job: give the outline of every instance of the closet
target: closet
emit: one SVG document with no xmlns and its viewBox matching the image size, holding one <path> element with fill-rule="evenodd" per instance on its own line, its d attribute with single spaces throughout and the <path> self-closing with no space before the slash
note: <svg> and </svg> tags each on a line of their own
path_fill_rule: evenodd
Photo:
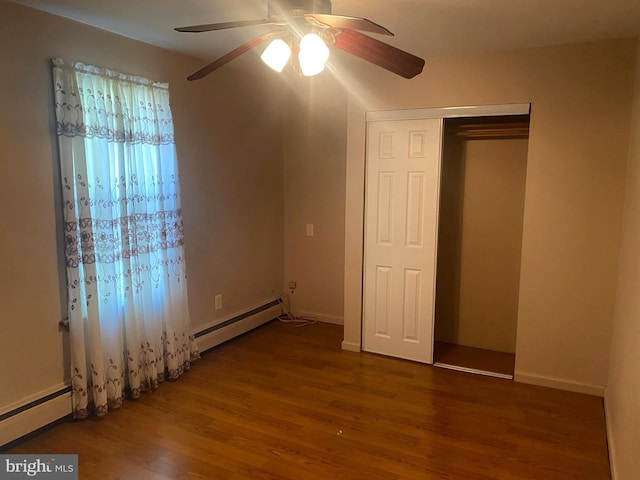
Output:
<svg viewBox="0 0 640 480">
<path fill-rule="evenodd" d="M 366 141 L 362 329 L 362 348 L 366 351 L 461 370 L 512 378 L 514 370 L 522 236 L 530 108 L 529 103 L 368 112 Z"/>
<path fill-rule="evenodd" d="M 434 365 L 508 378 L 512 378 L 514 370 L 524 202 L 529 126 L 529 115 L 444 118 L 438 229 L 434 343 Z"/>
</svg>

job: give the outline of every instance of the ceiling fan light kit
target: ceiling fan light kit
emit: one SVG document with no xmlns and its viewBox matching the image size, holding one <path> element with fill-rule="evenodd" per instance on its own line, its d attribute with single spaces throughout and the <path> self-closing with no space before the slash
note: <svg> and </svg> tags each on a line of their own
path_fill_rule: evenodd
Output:
<svg viewBox="0 0 640 480">
<path fill-rule="evenodd" d="M 298 45 L 293 46 L 293 50 L 297 51 L 298 66 L 303 76 L 313 76 L 323 71 L 330 54 L 329 48 L 319 35 L 315 33 L 308 33 L 303 36 Z M 262 61 L 273 70 L 280 73 L 288 63 L 292 55 L 292 46 L 282 38 L 276 38 L 269 43 L 261 56 Z"/>
<path fill-rule="evenodd" d="M 297 62 L 290 62 L 299 67 L 303 76 L 313 76 L 323 71 L 330 55 L 330 47 L 344 51 L 405 78 L 412 78 L 422 72 L 425 63 L 423 59 L 359 32 L 360 31 L 392 36 L 391 31 L 365 18 L 336 15 L 331 14 L 331 2 L 327 0 L 268 0 L 268 19 L 219 23 L 176 28 L 177 31 L 196 33 L 258 25 L 276 25 L 281 28 L 261 35 L 235 49 L 189 76 L 187 80 L 195 80 L 203 77 L 216 70 L 243 53 L 271 40 L 261 56 L 262 61 L 275 71 L 281 72 L 290 61 L 294 51 Z"/>
</svg>

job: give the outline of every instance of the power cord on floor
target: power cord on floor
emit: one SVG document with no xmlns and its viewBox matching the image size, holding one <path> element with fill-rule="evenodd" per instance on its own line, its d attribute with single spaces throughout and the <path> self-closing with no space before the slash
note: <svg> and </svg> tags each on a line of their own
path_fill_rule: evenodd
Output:
<svg viewBox="0 0 640 480">
<path fill-rule="evenodd" d="M 279 296 L 275 294 L 275 291 L 271 291 L 276 299 L 281 303 L 282 309 L 282 313 L 277 317 L 280 322 L 293 324 L 296 327 L 311 325 L 317 323 L 317 318 L 312 316 L 298 316 L 293 313 L 291 307 L 291 300 L 289 294 L 283 293 Z"/>
</svg>

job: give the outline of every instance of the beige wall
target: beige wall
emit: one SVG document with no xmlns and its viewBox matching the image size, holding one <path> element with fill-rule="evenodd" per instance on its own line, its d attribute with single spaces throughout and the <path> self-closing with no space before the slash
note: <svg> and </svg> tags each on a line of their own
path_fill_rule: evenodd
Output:
<svg viewBox="0 0 640 480">
<path fill-rule="evenodd" d="M 64 271 L 59 253 L 58 171 L 52 107 L 50 57 L 61 56 L 169 82 L 182 184 L 187 264 L 190 292 L 189 302 L 194 328 L 267 299 L 282 286 L 283 204 L 281 99 L 264 79 L 249 75 L 237 76 L 229 67 L 200 82 L 190 83 L 184 79 L 203 62 L 11 3 L 0 2 L 0 57 L 3 63 L 0 78 L 0 177 L 3 183 L 0 198 L 3 209 L 3 226 L 0 238 L 0 306 L 0 358 L 4 366 L 0 373 L 0 410 L 26 397 L 61 384 L 68 376 L 63 344 L 66 334 L 59 332 L 57 325 L 65 311 Z M 214 312 L 213 295 L 223 293 L 225 309 Z"/>
<path fill-rule="evenodd" d="M 435 337 L 439 341 L 510 353 L 515 353 L 518 304 L 527 149 L 527 139 L 468 139 L 447 135 L 444 143 L 439 230 Z"/>
<path fill-rule="evenodd" d="M 345 254 L 345 348 L 358 348 L 361 340 L 361 295 L 365 111 L 427 107 L 532 102 L 525 202 L 517 343 L 516 374 L 520 380 L 555 385 L 598 393 L 607 380 L 623 196 L 635 54 L 635 40 L 621 40 L 515 51 L 503 53 L 428 59 L 424 73 L 410 82 L 360 62 L 353 62 L 354 75 L 350 80 L 353 93 L 349 100 Z"/>
<path fill-rule="evenodd" d="M 620 256 L 620 264 L 609 373 L 609 381 L 605 398 L 612 468 L 615 473 L 614 480 L 632 480 L 637 478 L 640 471 L 640 457 L 637 452 L 640 441 L 640 189 L 640 46 L 638 50 L 632 125 L 624 209 L 624 218 Z"/>
<path fill-rule="evenodd" d="M 284 256 L 284 289 L 290 296 L 293 313 L 300 315 L 312 315 L 325 322 L 343 324 L 344 286 L 343 280 L 344 258 L 344 225 L 347 97 L 340 84 L 332 74 L 328 71 L 314 78 L 293 78 L 291 84 L 292 92 L 285 129 L 284 180 L 285 205 Z M 287 281 L 297 281 L 297 287 L 292 295 L 286 287 Z M 306 224 L 314 224 L 314 237 L 306 236 Z"/>
</svg>

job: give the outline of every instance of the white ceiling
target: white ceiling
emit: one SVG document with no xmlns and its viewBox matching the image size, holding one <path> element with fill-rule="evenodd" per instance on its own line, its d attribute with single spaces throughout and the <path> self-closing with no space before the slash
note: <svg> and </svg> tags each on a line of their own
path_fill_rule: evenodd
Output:
<svg viewBox="0 0 640 480">
<path fill-rule="evenodd" d="M 383 25 L 396 34 L 395 38 L 383 37 L 382 40 L 422 57 L 501 50 L 611 38 L 635 37 L 640 35 L 640 0 L 333 0 L 333 13 L 364 17 Z M 197 24 L 266 18 L 266 0 L 16 0 L 20 3 L 44 10 L 145 42 L 211 61 L 270 28 L 262 26 L 195 34 L 174 32 L 173 27 Z"/>
</svg>

